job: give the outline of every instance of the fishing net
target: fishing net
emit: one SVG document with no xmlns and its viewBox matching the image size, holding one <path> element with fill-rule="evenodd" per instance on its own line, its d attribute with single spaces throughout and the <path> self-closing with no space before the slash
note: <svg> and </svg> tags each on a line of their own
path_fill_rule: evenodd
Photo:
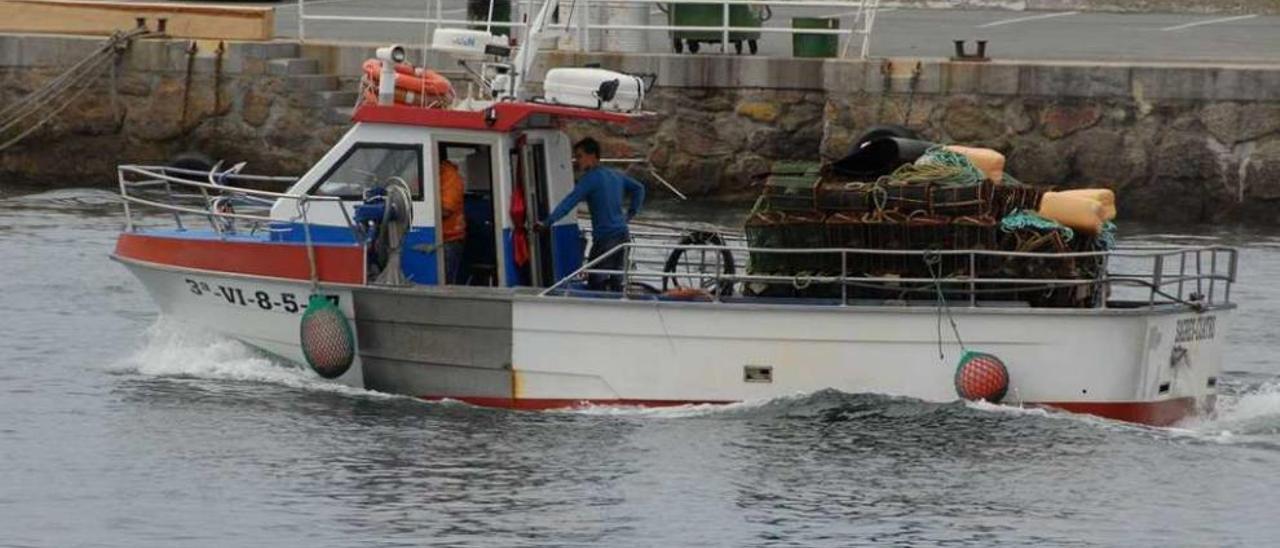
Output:
<svg viewBox="0 0 1280 548">
<path fill-rule="evenodd" d="M 349 369 L 355 357 L 355 342 L 354 335 L 349 323 L 339 307 L 324 295 L 311 295 L 300 323 L 300 343 L 307 362 L 322 378 L 331 379 L 339 377 Z"/>
<path fill-rule="evenodd" d="M 966 350 L 959 361 L 954 377 L 954 385 L 958 396 L 967 400 L 984 400 L 994 403 L 999 403 L 1007 393 L 1010 378 L 1008 370 L 1002 360 L 991 354 Z"/>
<path fill-rule="evenodd" d="M 1108 251 L 1116 248 L 1116 236 L 1118 228 L 1116 224 L 1110 221 L 1106 221 L 1103 225 L 1101 232 L 1095 241 L 1094 249 L 1101 251 Z"/>
<path fill-rule="evenodd" d="M 987 178 L 965 155 L 948 150 L 941 146 L 935 146 L 930 148 L 919 158 L 914 163 L 901 166 L 889 176 L 893 179 L 899 181 L 915 182 L 924 181 L 947 186 L 976 186 Z"/>
<path fill-rule="evenodd" d="M 851 176 L 830 170 L 815 171 L 811 164 L 786 164 L 776 168 L 745 225 L 747 238 L 751 248 L 828 248 L 914 251 L 991 250 L 1052 254 L 1113 249 L 1115 245 L 1115 226 L 1109 223 L 1098 236 L 1084 235 L 1036 213 L 1047 188 L 1028 185 L 1005 173 L 1002 183 L 993 183 L 963 154 L 933 145 L 914 163 L 901 165 L 887 175 L 870 180 L 849 180 Z M 875 282 L 860 282 L 844 288 L 836 284 L 815 283 L 802 288 L 795 282 L 769 285 L 773 295 L 822 297 L 837 296 L 900 299 L 933 297 L 932 289 L 922 292 L 918 283 L 901 280 L 931 278 L 1097 280 L 1105 266 L 1101 257 L 1022 257 L 937 253 L 928 264 L 922 254 L 826 253 L 773 253 L 758 251 L 751 253 L 749 273 L 791 277 L 847 274 L 852 277 L 884 278 Z M 1097 301 L 1096 285 L 1014 285 L 996 282 L 944 284 L 947 295 L 980 300 L 1024 300 L 1038 306 L 1083 306 Z"/>
<path fill-rule="evenodd" d="M 1055 232 L 1060 236 L 1063 242 L 1070 242 L 1074 237 L 1074 231 L 1058 222 L 1046 218 L 1033 211 L 1019 209 L 1003 217 L 1001 221 L 1001 228 L 1004 232 L 1013 233 L 1023 231 L 1044 234 Z"/>
</svg>

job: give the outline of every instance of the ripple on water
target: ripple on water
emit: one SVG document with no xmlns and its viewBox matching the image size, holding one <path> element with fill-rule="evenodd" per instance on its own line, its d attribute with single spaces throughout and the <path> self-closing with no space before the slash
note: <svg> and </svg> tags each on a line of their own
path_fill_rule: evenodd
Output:
<svg viewBox="0 0 1280 548">
<path fill-rule="evenodd" d="M 722 406 L 687 406 L 665 409 L 595 407 L 571 411 L 533 412 L 486 409 L 453 402 L 431 403 L 337 386 L 237 343 L 155 317 L 155 308 L 135 281 L 105 258 L 120 224 L 119 206 L 112 192 L 72 190 L 0 197 L 0 313 L 0 393 L 0 528 L 7 543 L 19 545 L 457 545 L 764 546 L 947 545 L 968 546 L 1269 545 L 1280 533 L 1271 509 L 1280 502 L 1280 392 L 1272 317 L 1280 304 L 1280 288 L 1268 284 L 1280 271 L 1280 240 L 1269 234 L 1205 229 L 1208 240 L 1168 230 L 1133 230 L 1128 241 L 1244 244 L 1238 313 L 1226 353 L 1234 373 L 1223 375 L 1219 412 L 1166 430 L 1048 411 L 959 402 L 941 403 L 829 390 Z M 741 215 L 718 205 L 710 212 L 680 211 L 666 219 L 705 218 L 733 227 Z"/>
</svg>

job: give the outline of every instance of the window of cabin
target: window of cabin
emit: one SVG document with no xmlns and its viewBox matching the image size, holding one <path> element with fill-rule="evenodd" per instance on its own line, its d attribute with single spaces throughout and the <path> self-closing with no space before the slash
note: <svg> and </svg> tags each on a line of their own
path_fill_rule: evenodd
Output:
<svg viewBox="0 0 1280 548">
<path fill-rule="evenodd" d="M 352 147 L 329 171 L 311 191 L 312 195 L 337 197 L 347 200 L 362 200 L 366 191 L 371 188 L 384 185 L 395 176 L 411 186 L 413 200 L 422 199 L 422 148 L 417 144 L 392 144 L 360 143 Z"/>
</svg>

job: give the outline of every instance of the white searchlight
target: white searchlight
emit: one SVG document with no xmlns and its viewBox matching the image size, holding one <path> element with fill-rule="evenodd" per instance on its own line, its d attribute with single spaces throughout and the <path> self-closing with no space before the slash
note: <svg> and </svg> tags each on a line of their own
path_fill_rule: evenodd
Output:
<svg viewBox="0 0 1280 548">
<path fill-rule="evenodd" d="M 395 65 L 405 61 L 406 55 L 404 48 L 397 44 L 376 49 L 375 56 L 381 63 L 381 72 L 378 93 L 378 104 L 383 105 L 393 105 L 395 100 L 395 88 L 396 76 Z"/>
</svg>

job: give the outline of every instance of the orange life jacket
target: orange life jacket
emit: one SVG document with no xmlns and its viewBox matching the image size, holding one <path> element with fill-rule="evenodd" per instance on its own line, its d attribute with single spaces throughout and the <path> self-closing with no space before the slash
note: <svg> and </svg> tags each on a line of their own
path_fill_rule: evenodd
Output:
<svg viewBox="0 0 1280 548">
<path fill-rule="evenodd" d="M 464 182 L 457 166 L 449 161 L 442 159 L 440 173 L 440 196 L 442 215 L 442 225 L 440 229 L 443 242 L 462 241 L 465 237 L 464 198 Z"/>
</svg>

